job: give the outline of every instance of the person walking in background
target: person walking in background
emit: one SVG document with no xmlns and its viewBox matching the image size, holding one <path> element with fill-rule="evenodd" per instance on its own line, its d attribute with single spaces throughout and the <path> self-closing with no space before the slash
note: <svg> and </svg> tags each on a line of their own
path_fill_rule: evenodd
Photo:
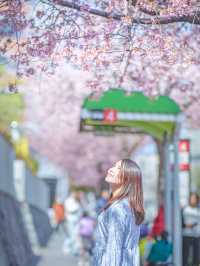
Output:
<svg viewBox="0 0 200 266">
<path fill-rule="evenodd" d="M 91 191 L 87 193 L 85 197 L 86 201 L 86 203 L 84 207 L 84 211 L 85 209 L 89 215 L 94 218 L 96 218 L 96 196 L 94 191 Z"/>
<path fill-rule="evenodd" d="M 65 216 L 65 212 L 63 203 L 59 202 L 59 200 L 56 200 L 53 205 L 52 207 L 54 211 L 55 219 L 56 223 L 55 230 L 58 231 L 59 231 L 60 228 L 62 228 L 64 233 L 66 233 Z"/>
<path fill-rule="evenodd" d="M 151 251 L 153 245 L 156 241 L 154 237 L 150 234 L 145 238 L 141 240 L 143 241 L 141 243 L 140 241 L 140 256 L 141 260 L 140 260 L 142 265 L 146 265 L 145 264 L 147 261 L 147 259 Z M 142 243 L 143 246 L 141 246 Z"/>
<path fill-rule="evenodd" d="M 153 224 L 152 229 L 150 234 L 155 237 L 158 236 L 160 236 L 165 229 L 165 225 L 164 208 L 164 203 L 163 205 L 161 198 L 160 201 L 161 202 L 159 207 L 158 212 L 153 222 Z"/>
<path fill-rule="evenodd" d="M 79 225 L 79 233 L 81 240 L 81 255 L 83 255 L 84 256 L 86 252 L 89 255 L 91 255 L 92 248 L 93 242 L 93 233 L 95 225 L 95 219 L 89 216 L 87 212 L 85 210 L 80 220 Z"/>
<path fill-rule="evenodd" d="M 149 237 L 149 227 L 147 223 L 145 223 L 141 225 L 140 232 L 139 248 L 140 258 L 140 264 L 143 265 L 146 258 L 147 248 L 148 245 L 149 247 L 149 243 L 151 239 Z"/>
<path fill-rule="evenodd" d="M 183 266 L 189 266 L 187 265 L 198 266 L 200 263 L 200 213 L 199 202 L 199 198 L 198 194 L 193 192 L 194 193 L 191 193 L 189 201 L 189 205 L 184 207 L 182 211 L 183 219 Z"/>
<path fill-rule="evenodd" d="M 99 215 L 94 237 L 95 241 L 95 246 L 93 250 L 93 261 L 92 266 L 138 266 L 139 260 L 138 245 L 140 234 L 140 225 L 144 219 L 143 197 L 142 182 L 142 175 L 139 166 L 133 161 L 129 159 L 124 159 L 117 162 L 113 167 L 109 169 L 105 179 L 109 184 L 112 192 L 107 204 Z"/>
<path fill-rule="evenodd" d="M 67 235 L 63 245 L 63 251 L 64 253 L 77 255 L 80 249 L 79 229 L 79 221 L 82 215 L 83 209 L 80 202 L 80 193 L 78 192 L 71 192 L 70 196 L 66 199 L 64 204 L 65 210 L 65 216 L 67 228 Z"/>
<path fill-rule="evenodd" d="M 171 244 L 168 240 L 168 233 L 165 231 L 163 231 L 159 237 L 157 235 L 155 238 L 155 243 L 153 243 L 146 261 L 144 265 L 147 266 L 154 266 L 158 265 L 163 266 L 167 266 L 168 261 L 170 257 L 172 254 L 172 242 Z"/>
<path fill-rule="evenodd" d="M 107 189 L 102 189 L 100 196 L 97 200 L 96 205 L 96 211 L 97 215 L 98 215 L 100 211 L 104 208 L 107 203 L 109 197 L 109 193 Z"/>
</svg>

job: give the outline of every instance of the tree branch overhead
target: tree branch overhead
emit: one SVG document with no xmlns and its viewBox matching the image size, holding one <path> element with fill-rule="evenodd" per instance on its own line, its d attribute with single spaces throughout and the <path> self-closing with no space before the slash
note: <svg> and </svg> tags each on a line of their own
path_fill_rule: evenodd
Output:
<svg viewBox="0 0 200 266">
<path fill-rule="evenodd" d="M 150 16 L 142 18 L 140 17 L 135 17 L 131 20 L 133 24 L 153 25 L 154 23 L 155 25 L 162 24 L 168 24 L 180 22 L 185 22 L 199 25 L 200 23 L 200 12 L 199 10 L 195 11 L 191 11 L 191 13 L 182 14 L 162 15 L 158 15 L 155 11 L 140 7 L 139 11 L 144 14 L 145 14 Z M 53 0 L 53 3 L 60 6 L 72 9 L 79 11 L 86 12 L 92 15 L 99 16 L 108 19 L 112 19 L 120 21 L 126 18 L 126 17 L 123 13 L 122 15 L 111 12 L 104 11 L 99 9 L 74 3 L 72 1 L 64 0 Z M 134 5 L 136 4 L 134 0 Z"/>
</svg>

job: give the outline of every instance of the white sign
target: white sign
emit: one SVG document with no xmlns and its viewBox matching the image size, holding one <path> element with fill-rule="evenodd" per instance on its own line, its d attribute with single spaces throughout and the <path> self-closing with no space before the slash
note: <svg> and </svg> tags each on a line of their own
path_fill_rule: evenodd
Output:
<svg viewBox="0 0 200 266">
<path fill-rule="evenodd" d="M 179 173 L 179 177 L 180 191 L 179 189 L 180 193 L 180 202 L 181 206 L 185 206 L 188 205 L 189 200 L 190 188 L 189 190 L 190 186 L 190 173 L 187 171 L 180 171 Z"/>
<path fill-rule="evenodd" d="M 25 172 L 25 162 L 22 160 L 14 160 L 13 165 L 13 170 L 14 184 L 16 195 L 17 198 L 20 202 L 25 201 L 25 177 L 26 173 Z"/>
</svg>

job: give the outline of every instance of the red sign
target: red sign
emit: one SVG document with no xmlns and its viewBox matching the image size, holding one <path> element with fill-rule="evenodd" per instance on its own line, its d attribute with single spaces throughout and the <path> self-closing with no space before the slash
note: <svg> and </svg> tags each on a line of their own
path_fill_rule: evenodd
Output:
<svg viewBox="0 0 200 266">
<path fill-rule="evenodd" d="M 180 140 L 179 145 L 179 154 L 180 170 L 183 171 L 189 171 L 190 169 L 190 141 L 186 139 L 182 139 L 184 140 Z"/>
<path fill-rule="evenodd" d="M 116 121 L 117 119 L 117 111 L 113 109 L 105 109 L 104 112 L 104 121 L 107 122 L 112 123 Z"/>
<path fill-rule="evenodd" d="M 189 140 L 183 139 L 185 140 L 180 140 L 179 145 L 179 152 L 189 152 L 190 150 L 190 144 Z"/>
</svg>

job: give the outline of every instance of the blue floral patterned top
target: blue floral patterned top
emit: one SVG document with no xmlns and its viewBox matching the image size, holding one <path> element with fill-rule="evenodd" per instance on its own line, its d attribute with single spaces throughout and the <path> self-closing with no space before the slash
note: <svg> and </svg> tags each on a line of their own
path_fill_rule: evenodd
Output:
<svg viewBox="0 0 200 266">
<path fill-rule="evenodd" d="M 138 266 L 138 244 L 140 232 L 140 226 L 135 224 L 135 217 L 133 212 L 129 205 L 128 198 L 123 199 L 115 202 L 107 209 L 99 214 L 96 228 L 95 233 L 95 246 L 93 250 L 93 259 L 92 266 Z"/>
</svg>

